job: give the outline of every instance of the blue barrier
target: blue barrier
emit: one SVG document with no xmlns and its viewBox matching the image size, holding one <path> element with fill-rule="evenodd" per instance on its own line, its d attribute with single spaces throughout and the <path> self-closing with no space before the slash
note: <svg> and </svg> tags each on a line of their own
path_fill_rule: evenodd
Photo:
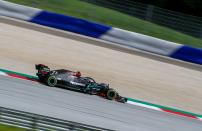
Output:
<svg viewBox="0 0 202 131">
<path fill-rule="evenodd" d="M 60 14 L 44 11 L 42 11 L 39 13 L 34 17 L 30 20 L 31 22 L 55 28 L 64 30 L 69 31 L 80 34 L 96 38 L 100 38 L 101 36 L 105 36 L 109 35 L 105 32 L 108 32 L 110 30 L 115 30 L 112 27 L 99 24 L 85 20 L 69 16 L 67 16 Z M 202 64 L 202 50 L 195 48 L 187 46 L 182 45 L 178 50 L 173 53 L 169 55 L 169 56 L 173 58 L 198 64 Z M 114 34 L 110 35 L 116 37 L 117 34 L 121 34 L 124 35 L 123 32 L 115 31 Z M 132 39 L 134 39 L 138 36 L 134 36 L 134 38 Z M 152 36 L 150 39 L 152 40 Z M 145 51 L 150 51 L 148 50 L 147 50 Z"/>
<path fill-rule="evenodd" d="M 87 21 L 88 20 L 85 20 L 73 17 L 67 16 L 60 14 L 44 11 L 42 11 L 30 20 L 31 22 L 47 26 L 52 27 L 59 29 L 65 30 L 80 34 L 96 38 L 98 38 L 102 35 L 106 33 L 107 31 L 111 29 L 111 27 Z"/>
<path fill-rule="evenodd" d="M 185 46 L 180 47 L 177 51 L 171 54 L 170 57 L 177 59 L 180 59 L 181 60 L 190 62 L 198 64 L 202 64 L 202 50 L 197 48 L 189 47 L 191 46 L 187 46 L 183 45 Z"/>
</svg>

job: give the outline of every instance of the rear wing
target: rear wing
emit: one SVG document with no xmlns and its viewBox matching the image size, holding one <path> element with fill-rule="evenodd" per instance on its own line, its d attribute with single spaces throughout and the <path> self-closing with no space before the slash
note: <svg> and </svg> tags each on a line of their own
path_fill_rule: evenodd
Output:
<svg viewBox="0 0 202 131">
<path fill-rule="evenodd" d="M 50 70 L 51 69 L 47 66 L 42 64 L 36 64 L 35 67 L 36 70 L 41 70 L 49 72 Z"/>
</svg>

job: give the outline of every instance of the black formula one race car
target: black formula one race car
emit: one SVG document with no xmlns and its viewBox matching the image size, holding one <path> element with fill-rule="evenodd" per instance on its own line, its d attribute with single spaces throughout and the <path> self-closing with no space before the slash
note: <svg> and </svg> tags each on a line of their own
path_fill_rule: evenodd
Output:
<svg viewBox="0 0 202 131">
<path fill-rule="evenodd" d="M 51 69 L 47 66 L 42 64 L 36 64 L 35 67 L 38 72 L 36 74 L 38 77 L 40 82 L 52 87 L 61 87 L 67 89 L 74 90 L 89 94 L 93 95 L 97 95 L 110 100 L 113 100 L 124 103 L 127 102 L 127 98 L 120 96 L 114 89 L 110 88 L 109 89 L 109 85 L 104 83 L 97 83 L 93 78 L 89 77 L 82 77 L 80 72 L 79 71 L 75 72 L 68 70 L 64 69 L 54 70 L 49 70 Z"/>
</svg>

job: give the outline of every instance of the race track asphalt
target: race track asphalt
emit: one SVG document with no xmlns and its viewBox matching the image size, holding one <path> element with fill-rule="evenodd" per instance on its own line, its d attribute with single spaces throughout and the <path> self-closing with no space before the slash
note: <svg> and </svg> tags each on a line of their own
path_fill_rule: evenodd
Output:
<svg viewBox="0 0 202 131">
<path fill-rule="evenodd" d="M 50 87 L 33 82 L 16 79 L 4 76 L 0 76 L 0 106 L 39 114 L 82 123 L 115 130 L 124 131 L 189 131 L 198 131 L 202 130 L 202 122 L 192 119 L 173 115 L 145 108 L 127 104 L 124 104 L 112 101 L 109 101 L 98 97 L 71 91 L 57 88 Z"/>
</svg>

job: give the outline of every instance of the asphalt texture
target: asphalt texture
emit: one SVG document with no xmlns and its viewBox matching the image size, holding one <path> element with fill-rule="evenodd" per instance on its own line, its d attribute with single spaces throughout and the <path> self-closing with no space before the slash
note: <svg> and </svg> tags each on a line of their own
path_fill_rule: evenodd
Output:
<svg viewBox="0 0 202 131">
<path fill-rule="evenodd" d="M 89 95 L 67 90 L 47 86 L 34 82 L 11 78 L 6 76 L 0 76 L 0 106 L 38 114 L 53 117 L 82 123 L 115 130 L 122 131 L 155 131 L 159 130 L 164 131 L 202 131 L 202 122 L 200 121 L 184 117 L 174 115 L 149 109 L 132 105 L 120 103 L 114 101 L 110 101 L 96 96 Z"/>
</svg>

